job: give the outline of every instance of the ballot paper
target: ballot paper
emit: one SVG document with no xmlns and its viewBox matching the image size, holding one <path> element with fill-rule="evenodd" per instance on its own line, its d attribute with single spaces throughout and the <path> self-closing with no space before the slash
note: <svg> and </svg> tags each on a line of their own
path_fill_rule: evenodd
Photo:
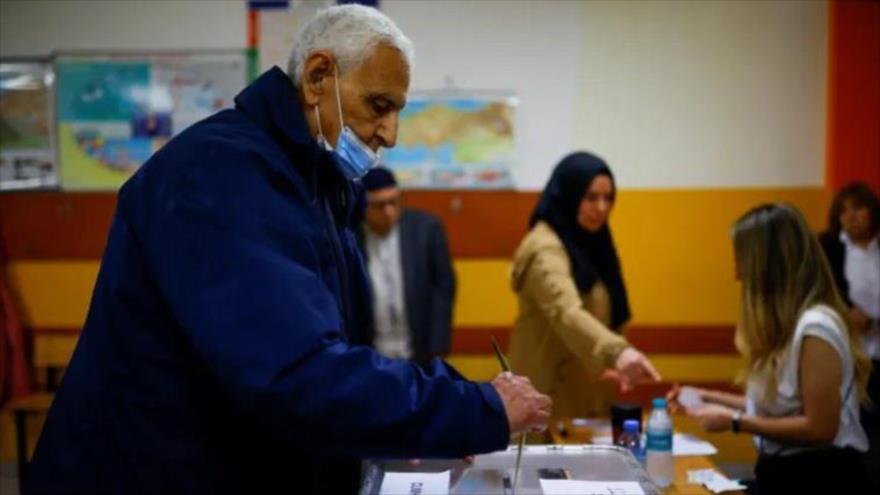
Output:
<svg viewBox="0 0 880 495">
<path fill-rule="evenodd" d="M 698 409 L 702 407 L 704 403 L 696 389 L 688 386 L 685 386 L 680 389 L 676 401 L 687 409 Z"/>
<path fill-rule="evenodd" d="M 717 454 L 717 450 L 712 444 L 693 435 L 689 434 L 682 434 L 676 433 L 673 437 L 673 456 L 677 457 L 690 456 L 708 456 Z"/>
<path fill-rule="evenodd" d="M 411 472 L 385 472 L 380 491 L 380 495 L 448 495 L 450 484 L 450 470 L 433 473 Z"/>
<path fill-rule="evenodd" d="M 731 480 L 713 469 L 701 469 L 699 470 L 691 470 L 687 472 L 688 478 L 688 483 L 704 485 L 706 488 L 714 493 L 721 493 L 727 491 L 745 490 L 745 486 L 734 480 Z"/>
<path fill-rule="evenodd" d="M 693 484 L 697 484 L 701 485 L 706 482 L 711 481 L 715 478 L 716 473 L 714 469 L 701 469 L 697 470 L 691 470 L 687 471 L 688 483 Z"/>
<path fill-rule="evenodd" d="M 541 487 L 543 495 L 645 495 L 639 483 L 635 482 L 607 481 L 558 480 L 544 479 L 540 479 Z"/>
</svg>

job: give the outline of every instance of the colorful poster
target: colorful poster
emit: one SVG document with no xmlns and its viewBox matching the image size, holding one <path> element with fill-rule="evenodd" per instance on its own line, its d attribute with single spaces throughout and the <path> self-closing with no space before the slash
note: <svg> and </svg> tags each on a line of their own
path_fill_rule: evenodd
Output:
<svg viewBox="0 0 880 495">
<path fill-rule="evenodd" d="M 514 131 L 516 98 L 510 94 L 490 95 L 455 91 L 455 93 L 413 93 L 400 116 L 397 146 L 389 150 L 383 150 L 382 161 L 393 169 L 402 187 L 429 189 L 505 189 L 514 187 L 512 169 L 514 150 Z"/>
<path fill-rule="evenodd" d="M 117 189 L 125 180 L 168 140 L 191 125 L 222 109 L 232 107 L 234 97 L 246 84 L 246 62 L 243 52 L 176 55 L 116 56 L 60 56 L 55 63 L 56 80 L 57 141 L 62 188 L 72 190 Z"/>
<path fill-rule="evenodd" d="M 52 74 L 50 65 L 45 61 L 0 63 L 0 190 L 9 190 L 53 187 L 59 184 L 52 141 L 51 94 Z"/>
</svg>

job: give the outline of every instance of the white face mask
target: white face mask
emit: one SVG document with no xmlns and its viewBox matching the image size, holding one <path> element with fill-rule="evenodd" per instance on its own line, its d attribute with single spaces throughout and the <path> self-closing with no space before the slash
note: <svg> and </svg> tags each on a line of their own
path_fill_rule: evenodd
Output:
<svg viewBox="0 0 880 495">
<path fill-rule="evenodd" d="M 335 78 L 336 97 L 339 114 L 339 121 L 342 126 L 335 150 L 329 143 L 323 135 L 318 106 L 314 107 L 318 128 L 318 142 L 326 149 L 333 152 L 337 157 L 340 170 L 349 180 L 363 177 L 370 169 L 378 164 L 380 158 L 378 154 L 371 149 L 348 127 L 344 124 L 341 106 L 341 100 L 339 86 L 338 69 L 337 67 Z"/>
</svg>

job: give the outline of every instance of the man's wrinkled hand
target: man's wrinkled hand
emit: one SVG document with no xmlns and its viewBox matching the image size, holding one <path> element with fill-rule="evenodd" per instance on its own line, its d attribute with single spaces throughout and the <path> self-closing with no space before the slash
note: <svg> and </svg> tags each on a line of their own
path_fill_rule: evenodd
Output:
<svg viewBox="0 0 880 495">
<path fill-rule="evenodd" d="M 550 416 L 552 405 L 552 401 L 548 396 L 537 391 L 527 377 L 518 376 L 505 372 L 497 376 L 491 383 L 501 397 L 507 416 L 510 433 L 515 434 L 543 428 Z"/>
</svg>

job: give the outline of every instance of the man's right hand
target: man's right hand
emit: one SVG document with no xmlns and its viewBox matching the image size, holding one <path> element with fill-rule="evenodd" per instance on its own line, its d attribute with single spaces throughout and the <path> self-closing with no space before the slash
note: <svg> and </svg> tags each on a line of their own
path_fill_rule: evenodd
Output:
<svg viewBox="0 0 880 495">
<path fill-rule="evenodd" d="M 548 396 L 537 391 L 527 377 L 517 376 L 510 373 L 500 373 L 491 383 L 501 397 L 507 416 L 510 433 L 515 434 L 543 428 L 550 416 L 552 401 Z"/>
</svg>

